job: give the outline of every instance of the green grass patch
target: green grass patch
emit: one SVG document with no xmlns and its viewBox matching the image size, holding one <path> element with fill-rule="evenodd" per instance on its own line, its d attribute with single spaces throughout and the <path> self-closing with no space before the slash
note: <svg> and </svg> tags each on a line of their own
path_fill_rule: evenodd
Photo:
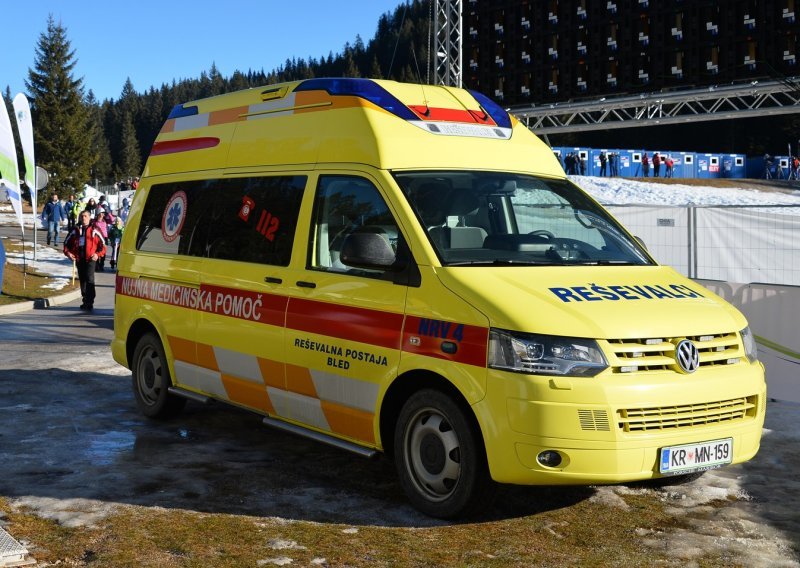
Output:
<svg viewBox="0 0 800 568">
<path fill-rule="evenodd" d="M 125 506 L 93 528 L 66 528 L 25 511 L 15 511 L 0 497 L 0 512 L 5 512 L 9 531 L 16 539 L 24 542 L 37 562 L 70 566 L 117 567 L 228 567 L 277 565 L 269 561 L 290 558 L 294 566 L 311 566 L 325 558 L 326 566 L 496 567 L 519 566 L 680 566 L 684 563 L 670 554 L 670 549 L 644 545 L 644 540 L 681 526 L 680 520 L 666 513 L 664 503 L 657 492 L 624 495 L 626 509 L 586 500 L 569 501 L 560 507 L 551 500 L 542 512 L 499 519 L 429 528 L 406 528 L 345 525 L 131 506 Z M 716 567 L 731 566 L 731 558 L 710 554 L 695 561 L 698 566 Z M 546 496 L 549 488 L 540 488 Z"/>
<path fill-rule="evenodd" d="M 30 262 L 26 266 L 6 261 L 3 271 L 2 280 L 2 294 L 0 294 L 0 306 L 60 295 L 75 289 L 79 289 L 79 283 L 76 277 L 74 286 L 70 284 L 60 290 L 46 287 L 54 281 L 50 275 L 42 274 L 34 271 Z M 3 239 L 3 245 L 7 254 L 20 254 L 22 250 L 21 244 L 9 239 Z"/>
</svg>

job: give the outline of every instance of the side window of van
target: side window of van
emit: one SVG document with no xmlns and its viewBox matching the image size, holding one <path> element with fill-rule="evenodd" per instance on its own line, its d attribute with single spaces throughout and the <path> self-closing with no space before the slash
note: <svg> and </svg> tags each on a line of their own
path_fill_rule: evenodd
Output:
<svg viewBox="0 0 800 568">
<path fill-rule="evenodd" d="M 214 180 L 158 184 L 151 187 L 143 212 L 136 241 L 136 249 L 144 252 L 165 253 L 199 256 L 204 255 L 205 239 L 204 232 L 207 228 L 206 215 L 213 205 L 214 189 Z"/>
<path fill-rule="evenodd" d="M 367 179 L 350 176 L 321 176 L 318 185 L 313 214 L 312 238 L 310 240 L 309 263 L 312 268 L 332 272 L 353 273 L 365 276 L 380 277 L 384 272 L 379 270 L 357 269 L 344 265 L 340 259 L 340 252 L 345 239 L 352 233 L 361 232 L 377 233 L 383 238 L 396 253 L 399 235 L 398 227 L 387 205 L 375 186 Z"/>
<path fill-rule="evenodd" d="M 231 178 L 220 181 L 216 190 L 214 205 L 207 219 L 209 224 L 206 251 L 207 257 L 247 262 L 283 266 L 289 265 L 303 193 L 307 178 L 303 176 L 271 176 L 269 177 Z"/>
<path fill-rule="evenodd" d="M 150 189 L 137 236 L 137 251 L 167 253 L 285 266 L 289 264 L 302 197 L 307 178 L 303 176 L 273 176 L 263 177 L 214 179 L 153 185 Z"/>
</svg>

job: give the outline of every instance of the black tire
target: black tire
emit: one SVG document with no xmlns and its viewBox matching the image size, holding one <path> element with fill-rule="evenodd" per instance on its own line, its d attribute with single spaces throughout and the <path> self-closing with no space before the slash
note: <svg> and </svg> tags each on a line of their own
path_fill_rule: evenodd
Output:
<svg viewBox="0 0 800 568">
<path fill-rule="evenodd" d="M 169 393 L 168 389 L 172 384 L 169 368 L 162 344 L 158 336 L 153 333 L 148 333 L 140 338 L 134 351 L 132 366 L 132 385 L 138 409 L 146 416 L 150 418 L 167 418 L 175 416 L 181 412 L 186 403 L 186 399 Z"/>
<path fill-rule="evenodd" d="M 489 476 L 483 443 L 462 409 L 452 398 L 442 392 L 434 390 L 421 390 L 412 395 L 405 403 L 399 415 L 394 434 L 395 462 L 401 486 L 414 507 L 430 516 L 445 519 L 468 516 L 481 512 L 490 505 L 496 490 L 496 485 Z"/>
</svg>

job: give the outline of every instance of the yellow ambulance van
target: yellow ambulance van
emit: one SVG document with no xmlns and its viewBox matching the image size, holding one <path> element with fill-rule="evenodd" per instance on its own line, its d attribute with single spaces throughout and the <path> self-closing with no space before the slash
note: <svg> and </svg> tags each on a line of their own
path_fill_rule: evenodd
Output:
<svg viewBox="0 0 800 568">
<path fill-rule="evenodd" d="M 767 399 L 764 374 L 746 318 L 716 295 L 662 265 L 603 208 L 566 178 L 551 150 L 503 109 L 480 93 L 447 87 L 342 78 L 306 80 L 227 94 L 176 106 L 159 133 L 135 195 L 121 246 L 116 284 L 114 359 L 132 370 L 132 384 L 139 409 L 148 417 L 166 417 L 180 411 L 186 399 L 222 401 L 261 413 L 265 423 L 369 456 L 384 453 L 394 459 L 400 483 L 414 506 L 429 515 L 449 519 L 485 507 L 496 484 L 595 484 L 678 477 L 750 459 L 758 452 Z"/>
</svg>

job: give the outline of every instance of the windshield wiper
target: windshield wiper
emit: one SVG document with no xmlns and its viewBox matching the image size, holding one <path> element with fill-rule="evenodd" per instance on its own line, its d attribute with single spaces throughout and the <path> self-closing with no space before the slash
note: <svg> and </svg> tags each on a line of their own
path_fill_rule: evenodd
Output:
<svg viewBox="0 0 800 568">
<path fill-rule="evenodd" d="M 601 259 L 570 260 L 565 259 L 564 264 L 575 265 L 602 265 L 606 266 L 610 265 L 619 266 L 638 266 L 644 264 L 625 260 Z"/>
<path fill-rule="evenodd" d="M 527 266 L 560 266 L 564 263 L 526 261 L 506 259 L 495 259 L 491 260 L 484 260 L 480 261 L 476 260 L 470 261 L 448 262 L 445 266 Z"/>
</svg>

